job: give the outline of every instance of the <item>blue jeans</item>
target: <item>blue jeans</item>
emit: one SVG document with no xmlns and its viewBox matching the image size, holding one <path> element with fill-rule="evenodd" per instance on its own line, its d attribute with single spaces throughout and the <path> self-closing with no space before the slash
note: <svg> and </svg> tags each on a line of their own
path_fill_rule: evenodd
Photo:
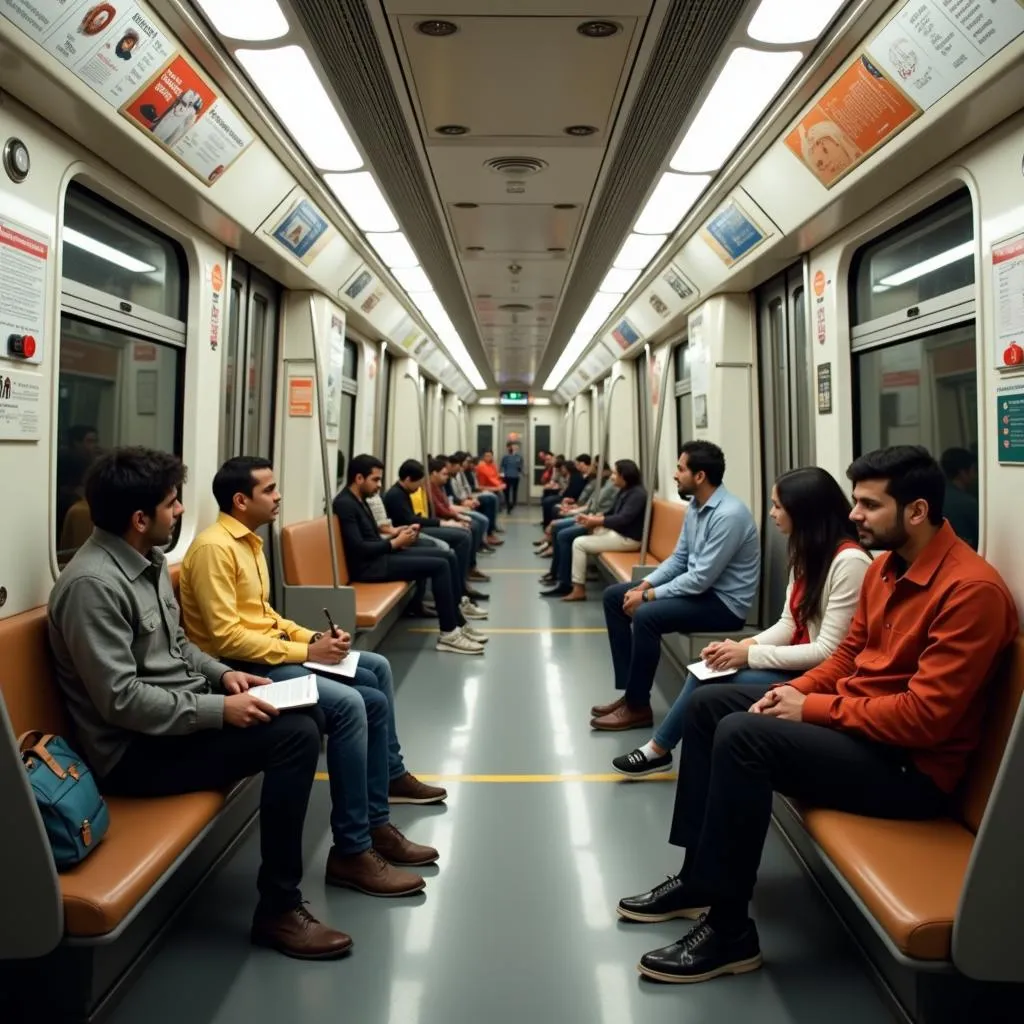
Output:
<svg viewBox="0 0 1024 1024">
<path fill-rule="evenodd" d="M 474 496 L 480 503 L 479 511 L 485 515 L 487 519 L 489 532 L 493 534 L 496 530 L 499 507 L 499 500 L 498 495 L 493 492 L 483 492 Z"/>
<path fill-rule="evenodd" d="M 714 632 L 731 632 L 743 627 L 743 619 L 731 612 L 713 591 L 686 597 L 672 597 L 641 604 L 631 618 L 621 609 L 625 593 L 636 585 L 632 582 L 610 585 L 604 592 L 603 601 L 615 676 L 615 689 L 624 690 L 627 704 L 631 709 L 642 709 L 650 706 L 650 695 L 661 651 L 660 644 L 661 636 L 667 633 Z"/>
<path fill-rule="evenodd" d="M 490 524 L 487 515 L 481 511 L 464 508 L 461 510 L 469 517 L 475 533 L 480 539 L 481 547 L 485 542 L 485 537 L 489 534 L 493 532 L 493 528 Z"/>
<path fill-rule="evenodd" d="M 692 673 L 688 673 L 684 686 L 665 718 L 654 735 L 654 741 L 659 747 L 667 752 L 674 750 L 682 738 L 686 717 L 693 692 L 703 684 Z M 776 683 L 786 683 L 798 677 L 801 673 L 776 670 L 759 670 L 747 668 L 740 670 L 733 676 L 707 680 L 711 682 L 763 687 L 765 693 Z"/>
<path fill-rule="evenodd" d="M 356 854 L 372 847 L 369 830 L 389 822 L 388 783 L 406 772 L 396 731 L 392 672 L 386 658 L 371 652 L 360 652 L 360 660 L 352 686 L 330 676 L 317 675 L 319 705 L 325 716 L 327 728 L 327 764 L 332 803 L 331 822 L 334 843 L 340 855 Z M 227 662 L 241 670 L 264 675 L 276 681 L 310 674 L 302 664 L 283 665 L 269 668 L 263 665 Z"/>
<path fill-rule="evenodd" d="M 571 587 L 572 547 L 575 539 L 587 535 L 588 531 L 586 527 L 577 525 L 571 518 L 557 521 L 553 524 L 552 535 L 553 554 L 550 572 L 557 577 L 559 584 L 565 587 Z"/>
</svg>

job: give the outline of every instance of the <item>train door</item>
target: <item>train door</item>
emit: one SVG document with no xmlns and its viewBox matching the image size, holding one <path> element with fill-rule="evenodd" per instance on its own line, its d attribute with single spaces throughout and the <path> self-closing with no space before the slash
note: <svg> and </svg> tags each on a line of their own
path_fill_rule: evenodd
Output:
<svg viewBox="0 0 1024 1024">
<path fill-rule="evenodd" d="M 807 299 L 803 263 L 798 263 L 762 286 L 757 293 L 758 339 L 761 397 L 764 495 L 763 500 L 763 561 L 760 622 L 774 622 L 784 602 L 788 573 L 787 544 L 767 515 L 773 482 L 782 473 L 790 469 L 814 464 L 814 448 L 812 404 L 814 389 L 807 331 L 808 321 Z"/>
<path fill-rule="evenodd" d="M 220 439 L 220 463 L 239 454 L 272 458 L 276 359 L 281 288 L 272 280 L 235 256 L 232 261 L 227 332 L 223 349 L 223 382 Z M 275 569 L 269 526 L 259 529 L 270 569 L 272 589 Z"/>
</svg>

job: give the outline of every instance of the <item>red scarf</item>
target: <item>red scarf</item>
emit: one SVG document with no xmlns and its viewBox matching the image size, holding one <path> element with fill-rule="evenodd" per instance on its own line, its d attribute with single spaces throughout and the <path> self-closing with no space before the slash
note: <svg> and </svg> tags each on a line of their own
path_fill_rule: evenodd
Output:
<svg viewBox="0 0 1024 1024">
<path fill-rule="evenodd" d="M 806 587 L 804 576 L 795 578 L 791 593 L 789 608 L 796 625 L 791 642 L 792 646 L 807 644 L 811 642 L 807 622 L 802 618 L 799 610 Z M 836 550 L 833 560 L 837 557 L 840 552 L 850 549 L 861 549 L 860 545 L 850 539 L 842 542 Z"/>
</svg>

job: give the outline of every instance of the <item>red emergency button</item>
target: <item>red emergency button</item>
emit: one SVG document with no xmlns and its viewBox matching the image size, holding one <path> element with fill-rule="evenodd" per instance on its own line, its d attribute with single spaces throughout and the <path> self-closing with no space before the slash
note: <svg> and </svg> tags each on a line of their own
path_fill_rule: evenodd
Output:
<svg viewBox="0 0 1024 1024">
<path fill-rule="evenodd" d="M 35 338 L 30 335 L 21 336 L 17 335 L 10 335 L 8 339 L 8 355 L 29 359 L 35 355 L 37 348 L 37 344 Z"/>
</svg>

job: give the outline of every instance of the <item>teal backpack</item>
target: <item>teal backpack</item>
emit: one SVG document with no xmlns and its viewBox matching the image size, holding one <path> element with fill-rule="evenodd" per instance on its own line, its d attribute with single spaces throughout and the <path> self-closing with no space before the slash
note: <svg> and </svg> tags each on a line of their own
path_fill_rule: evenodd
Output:
<svg viewBox="0 0 1024 1024">
<path fill-rule="evenodd" d="M 57 869 L 64 870 L 81 862 L 98 844 L 106 834 L 109 824 L 108 810 L 89 767 L 59 736 L 37 732 L 28 732 L 19 737 L 19 748 L 52 850 Z"/>
</svg>

